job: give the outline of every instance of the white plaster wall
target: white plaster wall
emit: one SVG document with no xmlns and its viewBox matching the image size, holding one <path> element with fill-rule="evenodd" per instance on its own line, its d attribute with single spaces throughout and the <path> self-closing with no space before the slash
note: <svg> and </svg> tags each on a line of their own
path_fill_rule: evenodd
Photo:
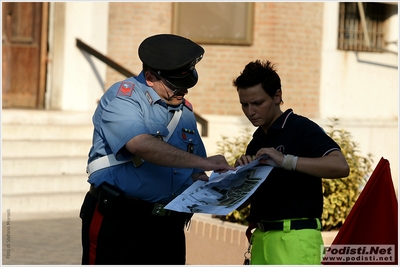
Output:
<svg viewBox="0 0 400 267">
<path fill-rule="evenodd" d="M 338 21 L 338 15 L 339 3 L 335 2 L 326 2 L 324 14 L 323 37 L 321 76 L 321 90 L 320 113 L 322 118 L 335 117 L 346 119 L 362 119 L 377 120 L 381 119 L 390 120 L 397 120 L 398 116 L 398 55 L 393 53 L 356 53 L 351 51 L 347 52 L 337 49 Z M 398 32 L 398 17 L 396 16 L 390 20 L 391 23 L 390 40 L 398 39 L 398 33 L 395 38 L 393 34 Z"/>
<path fill-rule="evenodd" d="M 55 18 L 50 18 L 55 20 L 54 35 L 54 39 L 49 41 L 53 51 L 53 57 L 52 68 L 58 71 L 50 77 L 51 82 L 48 87 L 53 91 L 50 97 L 50 107 L 66 111 L 86 111 L 94 110 L 97 104 L 97 101 L 103 93 L 106 74 L 106 65 L 95 57 L 91 56 L 79 49 L 76 45 L 77 38 L 103 54 L 107 54 L 108 12 L 109 3 L 105 2 L 67 2 L 63 3 L 51 3 L 55 5 L 59 4 L 64 5 L 61 10 L 56 7 Z"/>
<path fill-rule="evenodd" d="M 396 189 L 398 185 L 398 142 L 399 138 L 398 131 L 398 106 L 399 102 L 398 67 L 398 48 L 392 44 L 387 48 L 396 53 L 365 53 L 345 52 L 337 49 L 337 35 L 339 2 L 325 2 L 324 11 L 323 39 L 321 73 L 320 110 L 321 117 L 317 119 L 321 126 L 327 125 L 327 118 L 339 118 L 341 127 L 351 133 L 354 141 L 358 144 L 362 155 L 369 153 L 373 154 L 374 168 L 382 156 L 388 160 L 391 166 L 392 176 Z M 389 18 L 387 25 L 388 32 L 387 41 L 398 41 L 398 15 Z"/>
</svg>

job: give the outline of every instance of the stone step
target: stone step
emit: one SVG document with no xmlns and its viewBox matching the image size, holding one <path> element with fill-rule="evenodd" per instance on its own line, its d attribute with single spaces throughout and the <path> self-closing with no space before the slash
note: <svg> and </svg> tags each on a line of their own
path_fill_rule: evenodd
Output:
<svg viewBox="0 0 400 267">
<path fill-rule="evenodd" d="M 3 140 L 2 149 L 2 155 L 3 159 L 7 158 L 36 157 L 69 157 L 76 156 L 80 157 L 88 154 L 91 147 L 91 141 L 86 140 L 84 141 L 80 141 L 76 140 L 72 141 L 68 140 Z"/>
<path fill-rule="evenodd" d="M 79 192 L 59 193 L 61 192 L 49 193 L 28 194 L 20 195 L 2 195 L 2 213 L 9 209 L 11 213 L 19 214 L 36 213 L 44 212 L 48 213 L 57 212 L 69 212 L 79 210 L 82 204 L 84 198 L 87 192 L 87 190 Z"/>
<path fill-rule="evenodd" d="M 49 111 L 45 110 L 28 110 L 3 109 L 2 114 L 2 212 L 7 209 L 16 214 L 28 214 L 76 212 L 79 217 L 79 210 L 89 186 L 87 182 L 86 168 L 87 156 L 90 150 L 93 131 L 92 120 L 92 112 Z"/>
<path fill-rule="evenodd" d="M 89 185 L 87 181 L 87 175 L 61 175 L 57 176 L 14 176 L 16 177 L 3 176 L 2 181 L 2 192 L 3 196 L 8 195 L 21 195 L 25 194 L 46 193 L 52 193 L 56 192 L 63 193 L 67 193 L 72 192 L 72 193 L 84 191 L 89 189 Z"/>
<path fill-rule="evenodd" d="M 8 124 L 15 125 L 21 124 L 26 125 L 87 125 L 91 125 L 92 121 L 93 111 L 88 112 L 74 111 L 64 111 L 42 110 L 36 110 L 14 109 L 2 109 L 2 125 Z"/>
<path fill-rule="evenodd" d="M 75 156 L 73 157 L 37 157 L 15 158 L 13 157 L 3 158 L 2 163 L 2 175 L 7 177 L 8 176 L 16 176 L 21 177 L 26 176 L 30 177 L 41 176 L 52 176 L 77 174 L 82 175 L 86 174 L 86 168 L 87 156 Z"/>
<path fill-rule="evenodd" d="M 54 125 L 32 124 L 6 124 L 2 123 L 2 141 L 15 140 L 80 140 L 91 140 L 93 133 L 93 127 L 91 124 L 79 125 Z"/>
</svg>

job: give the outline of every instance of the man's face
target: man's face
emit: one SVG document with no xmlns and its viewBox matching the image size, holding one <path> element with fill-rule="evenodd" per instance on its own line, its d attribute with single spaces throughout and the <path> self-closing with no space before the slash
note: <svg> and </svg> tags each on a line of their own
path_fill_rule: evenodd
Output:
<svg viewBox="0 0 400 267">
<path fill-rule="evenodd" d="M 147 72 L 146 74 L 146 78 L 148 81 L 148 85 L 152 87 L 163 100 L 169 105 L 180 105 L 183 101 L 184 96 L 188 93 L 188 89 L 183 89 L 177 90 L 164 79 L 163 78 L 159 79 L 154 75 Z"/>
<path fill-rule="evenodd" d="M 160 81 L 166 90 L 167 91 L 165 100 L 167 104 L 172 105 L 178 105 L 182 103 L 184 96 L 188 93 L 188 89 L 179 89 L 174 87 L 165 80 L 163 79 Z"/>
<path fill-rule="evenodd" d="M 244 113 L 251 123 L 255 126 L 261 126 L 264 130 L 266 132 L 270 126 L 282 113 L 280 109 L 281 95 L 281 90 L 278 90 L 274 97 L 269 96 L 264 90 L 260 84 L 244 89 L 238 89 L 239 100 Z"/>
</svg>

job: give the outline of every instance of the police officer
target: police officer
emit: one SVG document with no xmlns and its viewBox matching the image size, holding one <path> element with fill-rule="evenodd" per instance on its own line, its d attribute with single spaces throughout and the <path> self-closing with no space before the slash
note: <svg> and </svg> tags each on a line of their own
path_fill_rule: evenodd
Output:
<svg viewBox="0 0 400 267">
<path fill-rule="evenodd" d="M 192 215 L 168 210 L 162 208 L 171 200 L 182 192 L 196 180 L 208 180 L 208 176 L 203 172 L 212 170 L 222 172 L 233 169 L 221 155 L 207 157 L 205 149 L 197 128 L 192 106 L 184 97 L 198 81 L 198 76 L 195 66 L 203 57 L 204 49 L 187 38 L 170 34 L 160 34 L 146 38 L 139 46 L 138 53 L 143 65 L 141 74 L 116 83 L 109 88 L 101 99 L 92 119 L 94 124 L 93 141 L 89 154 L 87 170 L 89 176 L 90 190 L 86 195 L 81 208 L 80 216 L 82 220 L 82 243 L 83 249 L 82 264 L 185 264 L 186 254 L 184 229 Z"/>
</svg>

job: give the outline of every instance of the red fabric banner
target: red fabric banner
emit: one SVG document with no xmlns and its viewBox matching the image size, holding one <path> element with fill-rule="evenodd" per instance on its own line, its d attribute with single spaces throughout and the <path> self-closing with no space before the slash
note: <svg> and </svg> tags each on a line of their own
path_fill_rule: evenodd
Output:
<svg viewBox="0 0 400 267">
<path fill-rule="evenodd" d="M 333 252 L 328 249 L 324 258 L 321 264 L 358 264 L 356 265 L 365 264 L 398 264 L 398 205 L 391 174 L 388 160 L 381 158 L 377 166 L 368 180 L 364 188 L 330 247 L 331 249 L 336 248 Z M 341 252 L 348 259 L 356 260 L 353 262 L 345 261 L 343 262 L 333 261 L 331 256 L 338 256 Z M 388 248 L 387 244 L 394 246 L 394 251 Z M 359 246 L 359 250 L 352 250 L 357 253 L 351 253 L 351 249 L 355 249 Z M 381 258 L 392 256 L 393 262 L 388 258 Z M 339 254 L 339 248 L 343 249 Z"/>
</svg>

